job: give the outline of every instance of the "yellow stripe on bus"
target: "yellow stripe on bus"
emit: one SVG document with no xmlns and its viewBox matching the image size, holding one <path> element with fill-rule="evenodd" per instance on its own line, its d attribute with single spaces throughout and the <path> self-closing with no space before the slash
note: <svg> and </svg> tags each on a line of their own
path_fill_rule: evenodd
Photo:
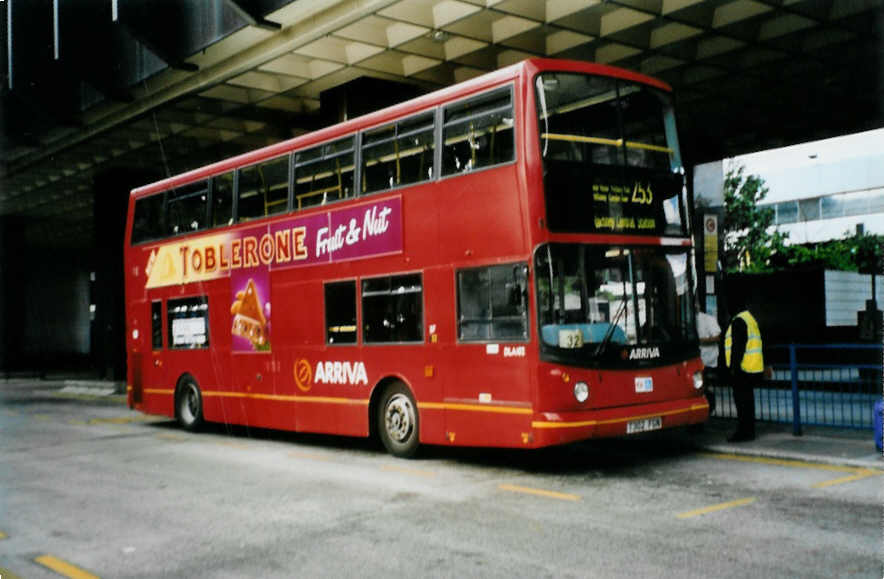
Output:
<svg viewBox="0 0 884 579">
<path fill-rule="evenodd" d="M 478 412 L 483 412 L 513 414 L 532 414 L 533 410 L 531 408 L 475 404 L 455 403 L 444 403 L 427 402 L 418 404 L 418 409 L 441 410 L 454 410 Z"/>
<path fill-rule="evenodd" d="M 205 397 L 244 398 L 248 399 L 267 400 L 290 402 L 317 403 L 345 404 L 368 405 L 369 399 L 352 399 L 340 397 L 297 396 L 291 395 L 282 395 L 225 391 L 206 391 L 201 394 Z"/>
</svg>

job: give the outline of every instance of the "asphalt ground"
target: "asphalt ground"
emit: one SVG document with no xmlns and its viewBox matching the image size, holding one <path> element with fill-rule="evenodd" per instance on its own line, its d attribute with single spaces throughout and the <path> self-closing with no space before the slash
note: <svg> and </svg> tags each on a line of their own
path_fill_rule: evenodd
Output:
<svg viewBox="0 0 884 579">
<path fill-rule="evenodd" d="M 414 461 L 391 458 L 370 441 L 212 425 L 200 433 L 183 432 L 170 420 L 128 411 L 120 395 L 100 393 L 81 384 L 0 381 L 0 576 L 5 577 L 343 577 L 347 576 L 622 577 L 674 575 L 686 577 L 882 577 L 882 459 L 875 452 L 870 432 L 810 431 L 795 440 L 785 427 L 760 423 L 756 442 L 726 444 L 732 422 L 713 419 L 702 432 L 670 431 L 534 451 L 429 447 Z"/>
</svg>

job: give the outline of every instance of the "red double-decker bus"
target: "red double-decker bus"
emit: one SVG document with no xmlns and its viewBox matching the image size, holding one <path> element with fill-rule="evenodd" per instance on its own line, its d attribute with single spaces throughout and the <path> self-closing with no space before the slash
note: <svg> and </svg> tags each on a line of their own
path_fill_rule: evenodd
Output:
<svg viewBox="0 0 884 579">
<path fill-rule="evenodd" d="M 175 417 L 187 429 L 208 421 L 339 435 L 378 436 L 392 454 L 409 457 L 422 444 L 535 448 L 598 436 L 615 436 L 701 422 L 707 418 L 695 321 L 689 211 L 670 88 L 658 80 L 621 69 L 580 62 L 532 59 L 378 112 L 136 189 L 131 193 L 125 254 L 129 405 L 144 412 Z"/>
</svg>

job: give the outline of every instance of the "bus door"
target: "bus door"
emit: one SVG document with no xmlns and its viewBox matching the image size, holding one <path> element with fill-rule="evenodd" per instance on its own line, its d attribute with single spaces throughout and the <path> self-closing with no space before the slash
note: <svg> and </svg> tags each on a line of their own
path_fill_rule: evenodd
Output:
<svg viewBox="0 0 884 579">
<path fill-rule="evenodd" d="M 455 354 L 457 379 L 446 386 L 446 401 L 451 403 L 446 415 L 447 435 L 468 444 L 472 439 L 490 445 L 499 444 L 509 446 L 519 444 L 520 436 L 530 434 L 531 394 L 528 366 L 528 341 L 529 337 L 527 280 L 528 268 L 524 262 L 457 270 L 458 343 Z"/>
<path fill-rule="evenodd" d="M 134 360 L 135 371 L 140 373 L 140 380 L 137 375 L 133 380 L 133 401 L 138 404 L 154 398 L 144 396 L 146 391 L 168 390 L 170 386 L 166 381 L 164 338 L 164 323 L 163 300 L 158 299 L 146 302 L 143 307 L 149 308 L 150 334 L 141 343 L 150 346 L 135 354 L 141 360 Z M 162 409 L 152 409 L 157 412 Z"/>
</svg>

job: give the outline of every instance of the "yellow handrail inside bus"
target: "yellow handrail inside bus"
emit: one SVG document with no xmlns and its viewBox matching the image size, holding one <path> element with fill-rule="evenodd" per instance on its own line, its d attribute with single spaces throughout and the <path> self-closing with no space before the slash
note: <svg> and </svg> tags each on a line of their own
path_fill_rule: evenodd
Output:
<svg viewBox="0 0 884 579">
<path fill-rule="evenodd" d="M 297 201 L 299 210 L 303 208 L 302 200 L 308 198 L 326 194 L 332 192 L 338 192 L 338 199 L 342 198 L 341 197 L 341 186 L 334 186 L 307 192 L 296 196 Z"/>
<path fill-rule="evenodd" d="M 513 123 L 499 123 L 481 130 L 477 131 L 471 127 L 471 131 L 447 138 L 443 142 L 443 146 L 445 147 L 465 141 L 470 139 L 475 140 L 476 137 L 480 137 L 492 131 L 496 132 L 500 130 L 509 130 L 513 129 Z"/>
<path fill-rule="evenodd" d="M 572 142 L 576 142 L 596 144 L 619 147 L 624 144 L 623 139 L 614 139 L 565 134 L 547 133 L 542 133 L 541 137 L 545 139 Z M 668 147 L 633 141 L 626 141 L 625 143 L 627 148 L 636 149 L 641 149 L 672 154 L 673 150 Z"/>
</svg>

